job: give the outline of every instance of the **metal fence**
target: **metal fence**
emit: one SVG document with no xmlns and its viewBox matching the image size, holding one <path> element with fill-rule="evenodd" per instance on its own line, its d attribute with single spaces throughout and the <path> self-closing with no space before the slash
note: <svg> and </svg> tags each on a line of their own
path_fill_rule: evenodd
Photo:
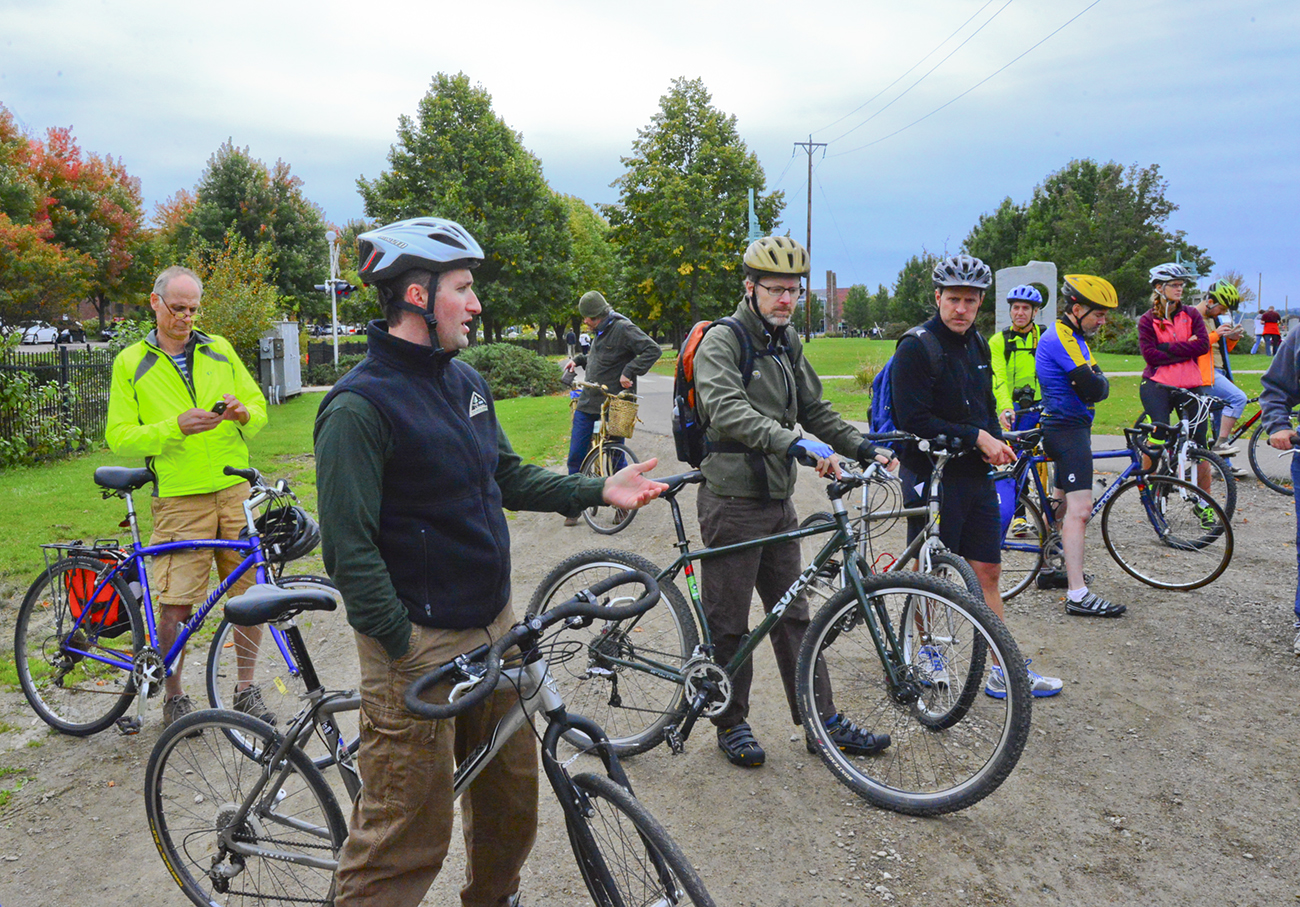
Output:
<svg viewBox="0 0 1300 907">
<path fill-rule="evenodd" d="M 0 376 L 27 372 L 34 376 L 39 384 L 55 383 L 61 391 L 53 399 L 35 398 L 35 408 L 16 413 L 0 406 L 0 436 L 11 438 L 27 432 L 31 424 L 52 420 L 61 420 L 80 429 L 82 436 L 81 449 L 103 440 L 110 387 L 113 353 L 106 349 L 62 346 L 50 351 L 34 352 L 15 349 L 0 350 Z M 64 452 L 71 452 L 75 447 L 69 443 Z"/>
</svg>

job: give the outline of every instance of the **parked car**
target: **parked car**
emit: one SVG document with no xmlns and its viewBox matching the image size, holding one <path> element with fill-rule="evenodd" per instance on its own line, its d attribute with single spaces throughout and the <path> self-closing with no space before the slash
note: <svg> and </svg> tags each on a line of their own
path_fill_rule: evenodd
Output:
<svg viewBox="0 0 1300 907">
<path fill-rule="evenodd" d="M 84 343 L 86 340 L 86 335 L 84 329 L 79 325 L 74 325 L 64 328 L 60 331 L 56 343 Z"/>
<path fill-rule="evenodd" d="M 58 340 L 60 333 L 59 329 L 42 322 L 38 322 L 24 328 L 21 338 L 21 344 L 53 344 Z"/>
</svg>

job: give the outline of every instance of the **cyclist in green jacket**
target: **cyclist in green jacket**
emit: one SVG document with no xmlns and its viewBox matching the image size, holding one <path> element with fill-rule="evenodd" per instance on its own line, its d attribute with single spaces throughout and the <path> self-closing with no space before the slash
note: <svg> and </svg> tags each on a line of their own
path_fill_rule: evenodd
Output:
<svg viewBox="0 0 1300 907">
<path fill-rule="evenodd" d="M 1032 286 L 1022 285 L 1012 289 L 1007 296 L 1010 306 L 1011 326 L 992 335 L 989 340 L 993 378 L 993 389 L 998 415 L 1004 430 L 1023 430 L 1034 426 L 1038 418 L 1028 413 L 1016 420 L 1015 411 L 1037 403 L 1042 397 L 1036 374 L 1035 357 L 1042 329 L 1033 319 L 1043 302 L 1040 292 Z"/>
<path fill-rule="evenodd" d="M 226 466 L 246 469 L 250 463 L 246 442 L 267 424 L 267 408 L 260 389 L 228 341 L 193 328 L 200 311 L 202 284 L 195 272 L 177 265 L 164 270 L 156 280 L 149 300 L 157 319 L 156 327 L 145 339 L 124 349 L 114 360 L 105 438 L 114 454 L 143 458 L 157 479 L 152 503 L 153 529 L 149 544 L 191 539 L 236 539 L 246 524 L 242 506 L 251 492 L 247 481 L 223 474 Z M 160 610 L 159 643 L 164 653 L 173 645 L 180 623 L 189 619 L 193 606 L 205 601 L 213 549 L 169 553 L 152 559 L 151 582 Z M 234 704 L 237 709 L 275 723 L 251 677 L 262 630 L 236 628 L 237 670 Z M 184 655 L 165 682 L 164 725 L 195 709 L 180 686 Z M 216 550 L 217 571 L 224 580 L 242 561 L 239 551 Z M 255 577 L 249 572 L 229 590 L 235 596 L 249 587 Z"/>
</svg>

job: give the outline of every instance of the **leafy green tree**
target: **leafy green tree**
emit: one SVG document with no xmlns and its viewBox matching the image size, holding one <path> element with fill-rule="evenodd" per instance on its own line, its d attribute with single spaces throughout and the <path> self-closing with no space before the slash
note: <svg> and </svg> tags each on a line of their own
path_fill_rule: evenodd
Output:
<svg viewBox="0 0 1300 907">
<path fill-rule="evenodd" d="M 924 250 L 921 255 L 912 256 L 901 269 L 895 285 L 889 309 L 889 320 L 897 322 L 904 322 L 910 325 L 919 324 L 930 318 L 934 311 L 934 293 L 932 279 L 933 269 L 940 257 Z"/>
<path fill-rule="evenodd" d="M 582 199 L 567 195 L 561 196 L 569 211 L 569 227 L 572 245 L 571 268 L 575 297 L 554 300 L 552 306 L 544 313 L 545 321 L 538 319 L 539 337 L 543 335 L 548 324 L 553 326 L 557 340 L 562 340 L 564 332 L 570 328 L 578 330 L 577 297 L 588 290 L 595 289 L 604 294 L 615 308 L 622 308 L 621 269 L 617 248 L 610 242 L 610 226 L 607 220 Z"/>
<path fill-rule="evenodd" d="M 182 195 L 174 204 L 181 209 L 171 213 L 183 217 L 174 227 L 178 254 L 224 245 L 231 230 L 255 251 L 266 247 L 270 279 L 281 295 L 292 298 L 301 312 L 313 313 L 328 305 L 313 288 L 327 276 L 328 252 L 322 210 L 302 193 L 302 181 L 291 173 L 290 166 L 282 160 L 270 167 L 250 155 L 248 148 L 237 148 L 227 139 L 210 158 L 193 194 L 193 201 Z"/>
<path fill-rule="evenodd" d="M 537 320 L 556 301 L 574 296 L 568 206 L 547 186 L 539 160 L 523 146 L 522 137 L 493 112 L 490 94 L 480 85 L 471 86 L 467 75 L 438 73 L 419 105 L 415 118 L 400 116 L 396 141 L 388 155 L 389 169 L 372 180 L 357 180 L 367 216 L 383 223 L 428 214 L 458 221 L 477 238 L 487 257 L 476 273 L 476 290 L 483 304 L 485 338 L 499 340 L 504 327 L 512 322 Z"/>
<path fill-rule="evenodd" d="M 619 190 L 619 202 L 604 207 L 612 228 L 612 240 L 622 249 L 629 308 L 638 318 L 659 322 L 676 337 L 698 319 L 724 314 L 739 296 L 741 255 L 747 244 L 748 191 L 755 189 L 757 214 L 762 224 L 775 225 L 785 204 L 781 192 L 765 194 L 765 175 L 756 155 L 749 151 L 737 133 L 735 117 L 716 109 L 702 80 L 675 79 L 648 126 L 639 131 L 630 155 L 621 159 L 627 171 L 613 183 Z"/>
<path fill-rule="evenodd" d="M 1205 250 L 1188 242 L 1184 231 L 1170 231 L 1165 224 L 1178 206 L 1166 197 L 1168 186 L 1155 164 L 1143 168 L 1076 159 L 1047 177 L 1024 206 L 1006 198 L 994 214 L 982 216 L 962 247 L 997 268 L 1039 260 L 1055 262 L 1062 273 L 1079 272 L 1101 275 L 1114 283 L 1122 305 L 1134 311 L 1145 306 L 1148 294 L 1147 271 L 1153 264 L 1174 259 L 1177 253 L 1207 274 L 1214 263 Z"/>
<path fill-rule="evenodd" d="M 821 331 L 824 322 L 825 312 L 824 304 L 820 296 L 815 293 L 808 293 L 812 308 L 811 313 L 812 317 L 811 321 L 814 331 Z M 801 330 L 808 324 L 805 318 L 803 302 L 797 302 L 790 323 Z M 734 308 L 734 301 L 726 307 L 729 311 Z"/>
<path fill-rule="evenodd" d="M 0 213 L 0 324 L 12 327 L 29 320 L 49 319 L 61 314 L 71 314 L 71 303 L 87 294 L 93 263 L 89 257 L 46 241 L 40 228 L 30 224 L 15 224 L 7 214 Z"/>
<path fill-rule="evenodd" d="M 876 293 L 872 296 L 871 309 L 872 322 L 867 328 L 874 326 L 878 323 L 887 321 L 892 300 L 889 290 L 884 284 L 879 284 Z"/>
<path fill-rule="evenodd" d="M 185 264 L 196 272 L 203 281 L 201 309 L 196 326 L 203 331 L 223 336 L 231 343 L 253 375 L 258 375 L 258 347 L 261 336 L 271 327 L 280 308 L 280 294 L 271 279 L 274 268 L 274 249 L 268 243 L 252 246 L 232 228 L 217 245 L 202 243 L 189 251 Z"/>
<path fill-rule="evenodd" d="M 870 327 L 872 323 L 872 297 L 864 285 L 854 285 L 849 288 L 844 302 L 843 313 L 845 322 L 856 329 L 864 330 Z"/>
</svg>

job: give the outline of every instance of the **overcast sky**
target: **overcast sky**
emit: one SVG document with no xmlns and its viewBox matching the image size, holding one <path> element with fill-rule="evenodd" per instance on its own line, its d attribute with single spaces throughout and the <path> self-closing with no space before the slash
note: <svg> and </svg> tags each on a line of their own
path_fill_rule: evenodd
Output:
<svg viewBox="0 0 1300 907">
<path fill-rule="evenodd" d="M 304 182 L 304 191 L 336 224 L 364 215 L 354 181 L 381 173 L 401 114 L 413 114 L 434 73 L 463 71 L 492 94 L 495 109 L 540 159 L 552 188 L 597 203 L 615 201 L 621 161 L 676 76 L 701 77 L 719 109 L 736 116 L 739 133 L 789 202 L 779 231 L 805 237 L 808 159 L 796 141 L 828 142 L 813 160 L 813 286 L 835 269 L 839 285 L 892 283 L 905 259 L 922 250 L 955 251 L 979 217 L 1008 197 L 1024 202 L 1043 178 L 1078 156 L 1160 168 L 1178 210 L 1169 222 L 1215 258 L 1215 277 L 1230 268 L 1262 282 L 1265 306 L 1300 293 L 1296 213 L 1300 198 L 1300 2 L 1235 0 L 932 0 L 897 2 L 539 2 L 293 2 L 232 0 L 203 4 L 133 0 L 0 0 L 0 100 L 31 133 L 69 125 L 85 150 L 118 156 L 141 182 L 148 207 L 196 183 L 209 157 L 227 137 L 269 163 L 282 158 Z"/>
</svg>

